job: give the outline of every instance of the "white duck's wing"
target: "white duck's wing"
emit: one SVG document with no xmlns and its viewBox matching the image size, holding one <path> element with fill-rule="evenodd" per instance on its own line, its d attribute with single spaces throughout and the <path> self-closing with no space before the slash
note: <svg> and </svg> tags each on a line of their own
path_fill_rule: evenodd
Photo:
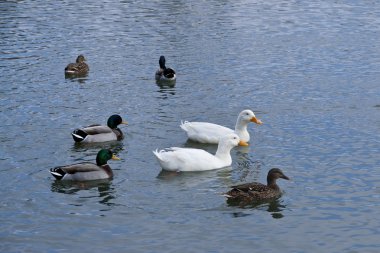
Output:
<svg viewBox="0 0 380 253">
<path fill-rule="evenodd" d="M 153 152 L 157 158 L 161 166 L 164 170 L 173 171 L 203 171 L 217 169 L 223 167 L 220 160 L 213 155 L 203 150 L 199 149 L 187 148 L 182 148 L 174 147 L 166 150 L 156 151 Z"/>
<path fill-rule="evenodd" d="M 181 122 L 180 128 L 181 127 L 187 134 L 189 139 L 195 141 L 203 143 L 209 143 L 216 144 L 220 141 L 219 140 L 221 137 L 234 132 L 235 131 L 231 129 L 223 126 L 211 123 L 205 122 L 190 122 L 184 121 L 186 122 Z"/>
</svg>

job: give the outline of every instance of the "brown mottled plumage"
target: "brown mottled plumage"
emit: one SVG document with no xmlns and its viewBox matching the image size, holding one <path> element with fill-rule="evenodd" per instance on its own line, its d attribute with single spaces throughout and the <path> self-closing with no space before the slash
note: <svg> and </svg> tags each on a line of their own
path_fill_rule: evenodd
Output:
<svg viewBox="0 0 380 253">
<path fill-rule="evenodd" d="M 289 178 L 283 174 L 281 170 L 277 168 L 273 168 L 268 172 L 267 179 L 267 185 L 262 184 L 254 182 L 255 183 L 247 183 L 230 187 L 233 188 L 225 194 L 230 204 L 245 204 L 278 198 L 281 196 L 281 191 L 279 187 L 276 183 L 276 180 L 279 178 L 289 180 Z"/>
<path fill-rule="evenodd" d="M 76 60 L 76 63 L 69 63 L 65 69 L 65 74 L 72 75 L 84 75 L 88 73 L 89 69 L 88 65 L 85 62 L 86 60 L 84 56 L 83 55 L 79 55 Z"/>
</svg>

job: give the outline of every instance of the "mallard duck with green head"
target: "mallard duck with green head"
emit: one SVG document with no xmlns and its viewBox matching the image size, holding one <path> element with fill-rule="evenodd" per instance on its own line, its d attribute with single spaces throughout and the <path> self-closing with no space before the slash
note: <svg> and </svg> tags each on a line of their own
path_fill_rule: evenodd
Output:
<svg viewBox="0 0 380 253">
<path fill-rule="evenodd" d="M 108 179 L 112 179 L 113 175 L 112 169 L 107 163 L 109 159 L 117 160 L 121 160 L 117 156 L 107 149 L 103 149 L 98 152 L 96 159 L 96 164 L 94 163 L 86 162 L 69 165 L 55 167 L 50 169 L 50 173 L 58 180 L 84 181 L 95 180 Z"/>
<path fill-rule="evenodd" d="M 176 79 L 176 74 L 174 70 L 170 68 L 166 67 L 166 60 L 164 56 L 160 56 L 159 63 L 160 68 L 156 71 L 155 76 L 156 81 L 175 81 Z"/>
<path fill-rule="evenodd" d="M 276 180 L 280 178 L 287 180 L 289 179 L 281 170 L 277 168 L 273 168 L 268 172 L 267 177 L 267 185 L 255 182 L 253 183 L 248 183 L 232 186 L 231 185 L 231 190 L 224 194 L 227 198 L 229 203 L 244 204 L 269 200 L 275 199 L 281 196 L 282 193 L 279 187 L 276 183 Z"/>
<path fill-rule="evenodd" d="M 83 75 L 87 74 L 89 70 L 89 66 L 86 64 L 86 60 L 84 56 L 82 54 L 78 56 L 76 60 L 76 63 L 71 63 L 66 66 L 65 70 L 65 74 L 70 75 Z"/>
<path fill-rule="evenodd" d="M 107 122 L 107 126 L 97 124 L 77 129 L 72 132 L 72 136 L 75 142 L 80 143 L 86 143 L 105 142 L 110 141 L 121 140 L 125 137 L 123 133 L 118 127 L 118 125 L 123 124 L 129 124 L 123 120 L 121 116 L 116 114 L 109 117 Z"/>
</svg>

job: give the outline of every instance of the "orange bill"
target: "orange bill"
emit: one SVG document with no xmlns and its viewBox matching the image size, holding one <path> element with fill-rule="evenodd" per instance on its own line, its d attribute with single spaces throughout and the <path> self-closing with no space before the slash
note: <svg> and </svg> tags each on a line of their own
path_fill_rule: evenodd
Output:
<svg viewBox="0 0 380 253">
<path fill-rule="evenodd" d="M 255 117 L 252 117 L 250 121 L 260 125 L 264 123 L 259 119 Z"/>
<path fill-rule="evenodd" d="M 249 146 L 249 144 L 248 143 L 241 140 L 240 141 L 238 145 L 241 146 Z"/>
</svg>

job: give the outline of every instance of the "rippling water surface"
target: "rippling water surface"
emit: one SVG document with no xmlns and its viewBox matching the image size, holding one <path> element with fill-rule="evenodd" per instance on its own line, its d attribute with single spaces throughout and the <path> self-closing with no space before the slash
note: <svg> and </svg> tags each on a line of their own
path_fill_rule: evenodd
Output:
<svg viewBox="0 0 380 253">
<path fill-rule="evenodd" d="M 250 251 L 285 252 L 378 252 L 380 247 L 380 136 L 380 5 L 378 1 L 271 1 L 115 1 L 1 1 L 0 6 L 0 141 L 0 179 L 2 196 L 0 200 L 0 252 L 245 252 Z M 253 137 L 250 146 L 232 150 L 233 164 L 228 168 L 202 173 L 171 174 L 162 172 L 151 151 L 157 148 L 175 146 L 198 147 L 214 153 L 216 146 L 189 143 L 179 126 L 181 120 L 209 121 L 233 127 L 238 113 L 245 108 L 251 108 L 265 124 L 248 126 Z M 254 181 L 265 182 L 267 171 L 273 167 L 279 167 L 293 180 L 278 182 L 285 193 L 278 201 L 254 207 L 241 208 L 228 206 L 222 194 L 232 184 Z M 83 161 L 93 161 L 99 149 L 105 146 L 113 149 L 123 160 L 109 162 L 115 173 L 114 181 L 64 184 L 54 181 L 47 170 L 55 166 Z M 87 146 L 74 146 L 70 133 L 74 128 L 95 123 L 105 123 L 108 116 L 119 112 L 130 124 L 123 129 L 127 137 L 121 142 Z M 177 71 L 178 79 L 174 87 L 157 86 L 154 79 L 160 54 L 166 56 L 168 65 Z M 77 79 L 65 79 L 62 69 L 80 53 L 85 55 L 90 66 L 89 76 Z"/>
</svg>

